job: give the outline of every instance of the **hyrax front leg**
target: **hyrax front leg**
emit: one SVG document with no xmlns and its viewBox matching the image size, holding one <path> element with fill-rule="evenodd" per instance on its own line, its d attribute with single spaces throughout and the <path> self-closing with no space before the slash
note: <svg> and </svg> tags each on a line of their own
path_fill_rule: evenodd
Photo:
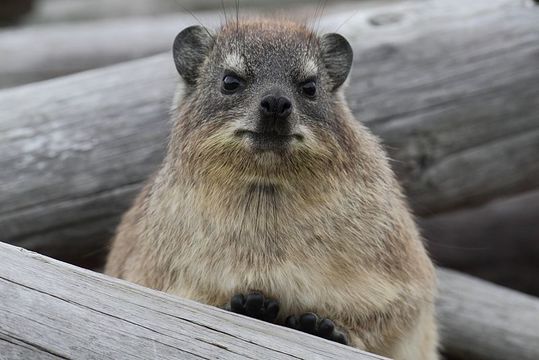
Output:
<svg viewBox="0 0 539 360">
<path fill-rule="evenodd" d="M 347 345 L 350 343 L 345 332 L 337 327 L 335 323 L 331 320 L 326 318 L 322 318 L 315 314 L 309 312 L 299 316 L 293 315 L 288 317 L 285 322 L 285 326 L 304 332 L 330 340 L 338 342 Z"/>
<path fill-rule="evenodd" d="M 279 304 L 275 299 L 266 298 L 261 292 L 251 292 L 246 295 L 240 293 L 235 295 L 231 298 L 230 303 L 227 307 L 227 309 L 233 312 L 269 322 L 274 323 L 277 317 L 279 310 Z"/>
</svg>

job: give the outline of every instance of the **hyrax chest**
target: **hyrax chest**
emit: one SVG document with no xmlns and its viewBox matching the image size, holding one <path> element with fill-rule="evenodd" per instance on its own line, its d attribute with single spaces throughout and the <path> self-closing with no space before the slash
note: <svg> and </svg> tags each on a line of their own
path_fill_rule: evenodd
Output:
<svg viewBox="0 0 539 360">
<path fill-rule="evenodd" d="M 263 199 L 264 194 L 251 194 L 251 202 L 237 204 L 234 209 L 221 209 L 215 204 L 210 207 L 186 207 L 182 209 L 175 207 L 174 214 L 167 214 L 169 224 L 179 230 L 169 232 L 171 239 L 164 239 L 163 243 L 175 242 L 179 245 L 168 253 L 174 280 L 168 290 L 181 296 L 219 306 L 228 301 L 233 294 L 253 290 L 262 291 L 268 295 L 280 298 L 281 302 L 310 304 L 315 296 L 311 292 L 320 292 L 327 284 L 331 275 L 327 272 L 332 262 L 327 260 L 332 256 L 328 251 L 328 244 L 321 240 L 322 234 L 327 233 L 329 229 L 323 229 L 323 225 L 314 225 L 315 214 L 311 212 L 310 216 L 299 216 L 290 205 L 279 203 L 272 203 L 273 199 Z M 196 198 L 196 204 L 202 204 L 200 200 Z"/>
<path fill-rule="evenodd" d="M 196 193 L 189 193 L 176 200 L 169 191 L 167 201 L 174 205 L 159 217 L 168 223 L 166 235 L 162 244 L 177 244 L 165 251 L 171 280 L 166 291 L 191 299 L 217 306 L 224 306 L 235 293 L 257 290 L 280 301 L 283 312 L 316 311 L 322 315 L 329 312 L 354 311 L 375 304 L 390 301 L 398 292 L 387 278 L 377 272 L 361 254 L 371 236 L 366 232 L 362 232 L 354 221 L 356 211 L 349 211 L 335 195 L 328 199 L 315 196 L 317 207 L 293 197 L 277 197 L 266 187 L 262 193 L 248 193 L 238 200 L 216 201 Z"/>
</svg>

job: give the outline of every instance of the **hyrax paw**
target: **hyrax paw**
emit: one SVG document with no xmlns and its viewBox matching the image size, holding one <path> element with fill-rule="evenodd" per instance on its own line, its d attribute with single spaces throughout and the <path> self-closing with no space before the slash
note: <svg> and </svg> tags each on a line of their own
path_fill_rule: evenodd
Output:
<svg viewBox="0 0 539 360">
<path fill-rule="evenodd" d="M 348 345 L 348 340 L 344 332 L 337 329 L 336 325 L 332 320 L 325 318 L 321 318 L 317 315 L 313 313 L 306 313 L 298 317 L 294 315 L 288 317 L 285 322 L 286 326 L 291 328 L 317 336 L 343 344 Z"/>
<path fill-rule="evenodd" d="M 247 295 L 237 294 L 232 297 L 230 301 L 230 309 L 232 312 L 244 315 L 269 322 L 275 322 L 279 311 L 279 303 L 275 300 L 265 298 L 263 294 L 259 292 L 252 292 Z"/>
</svg>

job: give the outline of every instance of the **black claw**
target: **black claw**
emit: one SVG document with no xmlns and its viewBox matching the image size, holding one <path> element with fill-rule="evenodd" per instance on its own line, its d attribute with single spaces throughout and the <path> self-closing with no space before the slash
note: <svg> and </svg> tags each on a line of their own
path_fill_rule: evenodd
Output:
<svg viewBox="0 0 539 360">
<path fill-rule="evenodd" d="M 331 337 L 334 332 L 335 328 L 335 324 L 331 320 L 327 319 L 323 319 L 320 321 L 319 328 L 319 336 L 320 336 L 327 339 L 331 339 Z"/>
<path fill-rule="evenodd" d="M 279 304 L 277 301 L 273 300 L 267 300 L 264 304 L 265 310 L 265 312 L 262 319 L 265 321 L 272 322 L 276 320 L 279 310 Z"/>
<path fill-rule="evenodd" d="M 317 324 L 318 318 L 315 314 L 311 313 L 305 313 L 307 314 L 303 314 L 300 318 L 300 326 L 302 330 L 303 331 L 312 334 L 314 334 L 316 330 L 316 326 Z"/>
<path fill-rule="evenodd" d="M 237 294 L 232 297 L 230 301 L 230 309 L 232 312 L 244 315 L 270 322 L 274 322 L 276 320 L 279 310 L 279 303 L 275 300 L 269 299 L 265 299 L 264 295 L 258 292 L 252 292 L 245 296 L 242 294 Z"/>
<path fill-rule="evenodd" d="M 240 314 L 245 314 L 245 307 L 244 309 L 245 303 L 245 299 L 243 295 L 244 294 L 237 294 L 232 297 L 230 303 L 230 307 L 232 312 Z"/>
<path fill-rule="evenodd" d="M 286 326 L 300 331 L 308 333 L 334 341 L 347 345 L 348 343 L 347 339 L 344 333 L 337 330 L 335 324 L 332 320 L 325 318 L 321 318 L 313 313 L 306 313 L 298 317 L 293 315 L 288 317 L 285 322 Z"/>
<path fill-rule="evenodd" d="M 260 318 L 263 313 L 264 307 L 263 308 L 264 302 L 264 296 L 259 293 L 251 293 L 247 295 L 245 302 L 245 315 L 256 318 Z"/>
</svg>

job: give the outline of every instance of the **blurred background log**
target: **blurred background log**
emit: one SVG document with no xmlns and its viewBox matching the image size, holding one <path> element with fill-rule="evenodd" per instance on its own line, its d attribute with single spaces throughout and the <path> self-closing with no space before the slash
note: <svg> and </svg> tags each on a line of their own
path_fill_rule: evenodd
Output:
<svg viewBox="0 0 539 360">
<path fill-rule="evenodd" d="M 539 190 L 507 198 L 496 200 L 484 206 L 419 219 L 419 224 L 428 243 L 429 251 L 437 263 L 489 280 L 501 285 L 517 289 L 532 294 L 539 295 L 539 282 L 537 276 L 539 272 Z"/>
<path fill-rule="evenodd" d="M 173 13 L 184 12 L 197 12 L 203 10 L 214 10 L 218 8 L 224 8 L 228 11 L 235 11 L 235 0 L 226 0 L 222 2 L 218 0 L 1 0 L 0 5 L 0 26 L 11 26 L 15 24 L 33 25 L 37 24 L 46 25 L 56 23 L 77 23 L 86 22 L 90 23 L 105 19 L 124 19 L 136 17 L 157 17 Z M 284 6 L 288 8 L 292 5 L 304 5 L 309 8 L 314 8 L 312 0 L 240 0 L 240 10 L 258 8 L 271 9 Z M 339 0 L 339 2 L 354 2 L 354 0 Z"/>
<path fill-rule="evenodd" d="M 0 88 L 4 88 L 48 79 L 81 71 L 105 66 L 120 62 L 152 55 L 171 49 L 172 40 L 180 29 L 197 23 L 191 15 L 178 14 L 170 16 L 163 16 L 155 18 L 112 20 L 72 24 L 59 24 L 43 26 L 33 26 L 4 30 L 0 34 Z"/>
<path fill-rule="evenodd" d="M 224 7 L 233 11 L 235 7 L 235 0 L 180 0 L 42 0 L 37 2 L 34 13 L 26 19 L 26 23 L 38 23 L 42 24 L 62 22 L 90 22 L 94 20 L 146 16 L 158 16 L 176 12 L 208 10 L 213 10 Z M 269 9 L 284 7 L 288 9 L 291 4 L 308 4 L 310 8 L 318 6 L 311 0 L 240 0 L 240 9 L 262 8 Z"/>
<path fill-rule="evenodd" d="M 459 214 L 460 209 L 476 206 L 507 196 L 511 197 L 539 187 L 539 121 L 539 14 L 538 9 L 508 0 L 449 1 L 439 0 L 355 6 L 362 11 L 355 14 L 349 9 L 323 18 L 321 28 L 328 31 L 340 30 L 352 41 L 356 56 L 347 96 L 355 115 L 383 138 L 417 214 L 425 218 L 422 222 L 427 238 L 432 239 L 431 250 L 440 263 L 447 262 L 469 270 L 478 259 L 458 251 L 460 246 L 474 240 L 466 237 L 455 244 L 457 234 L 475 234 L 467 227 L 474 226 L 478 237 L 496 221 L 486 219 L 494 213 L 483 208 L 465 210 L 486 218 L 484 222 L 464 222 L 470 213 Z M 162 157 L 168 130 L 168 109 L 177 76 L 169 54 L 0 92 L 0 196 L 0 239 L 81 265 L 95 267 L 106 252 L 105 243 L 110 237 L 119 218 L 144 180 L 156 167 Z M 491 277 L 494 271 L 508 273 L 489 257 L 495 252 L 498 261 L 506 250 L 494 248 L 473 272 Z M 518 255 L 521 263 L 536 271 L 539 265 L 531 259 L 524 246 Z M 504 232 L 496 231 L 497 240 L 482 237 L 481 242 L 506 243 L 513 241 Z M 515 214 L 515 221 L 527 221 L 527 238 L 533 238 L 538 225 Z M 454 238 L 440 236 L 453 229 Z"/>
</svg>

